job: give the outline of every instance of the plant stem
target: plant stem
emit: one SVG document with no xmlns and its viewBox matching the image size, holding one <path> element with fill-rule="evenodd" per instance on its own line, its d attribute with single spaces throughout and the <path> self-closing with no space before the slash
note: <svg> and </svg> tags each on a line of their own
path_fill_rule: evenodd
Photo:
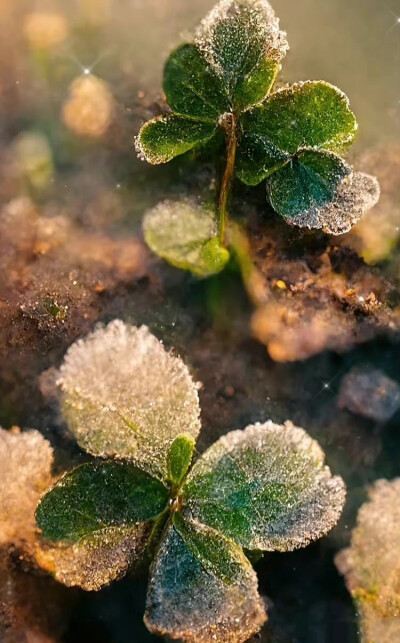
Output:
<svg viewBox="0 0 400 643">
<path fill-rule="evenodd" d="M 225 169 L 221 184 L 218 206 L 219 226 L 219 238 L 221 245 L 226 246 L 226 230 L 228 214 L 227 208 L 227 204 L 233 181 L 234 175 L 236 155 L 237 145 L 237 141 L 236 120 L 234 114 L 227 114 L 223 126 L 226 132 L 227 148 L 227 156 Z"/>
</svg>

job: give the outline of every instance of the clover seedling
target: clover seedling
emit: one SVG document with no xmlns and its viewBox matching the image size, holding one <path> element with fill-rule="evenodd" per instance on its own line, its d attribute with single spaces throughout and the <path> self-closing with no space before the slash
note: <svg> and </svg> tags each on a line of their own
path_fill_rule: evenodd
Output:
<svg viewBox="0 0 400 643">
<path fill-rule="evenodd" d="M 134 328 L 117 320 L 70 347 L 60 372 L 63 412 L 80 446 L 98 459 L 67 472 L 40 500 L 35 516 L 44 536 L 36 554 L 40 564 L 67 585 L 78 585 L 88 590 L 97 589 L 124 573 L 139 558 L 151 559 L 145 622 L 150 631 L 191 642 L 243 642 L 259 629 L 267 617 L 257 590 L 257 578 L 243 550 L 286 551 L 301 547 L 328 532 L 336 524 L 344 503 L 345 489 L 341 478 L 332 476 L 319 446 L 304 430 L 287 423 L 282 427 L 269 422 L 226 434 L 192 464 L 195 444 L 200 428 L 198 390 L 182 360 L 168 353 L 146 327 Z"/>
<path fill-rule="evenodd" d="M 171 112 L 145 123 L 135 141 L 140 157 L 152 164 L 164 163 L 179 155 L 208 143 L 221 127 L 226 136 L 226 167 L 220 184 L 217 213 L 190 202 L 179 204 L 166 202 L 147 214 L 144 223 L 145 240 L 155 252 L 174 265 L 204 275 L 219 272 L 228 261 L 227 204 L 235 173 L 243 183 L 254 186 L 266 180 L 267 198 L 273 209 L 290 223 L 311 228 L 322 228 L 333 235 L 348 231 L 365 210 L 373 206 L 379 197 L 379 186 L 373 177 L 355 172 L 337 153 L 354 142 L 357 124 L 346 96 L 334 86 L 322 81 L 297 83 L 291 86 L 272 90 L 289 45 L 268 0 L 221 0 L 197 28 L 193 39 L 174 50 L 165 64 L 164 90 Z"/>
</svg>

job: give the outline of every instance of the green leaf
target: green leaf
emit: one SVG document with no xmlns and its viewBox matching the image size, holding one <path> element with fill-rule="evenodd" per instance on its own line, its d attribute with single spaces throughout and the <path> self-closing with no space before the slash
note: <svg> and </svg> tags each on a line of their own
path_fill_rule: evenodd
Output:
<svg viewBox="0 0 400 643">
<path fill-rule="evenodd" d="M 364 212 L 370 209 L 378 202 L 380 194 L 380 187 L 376 178 L 363 173 L 353 172 L 345 177 L 338 186 L 330 201 L 322 206 L 315 205 L 305 212 L 291 216 L 286 216 L 287 221 L 295 225 L 312 229 L 322 229 L 329 234 L 338 235 L 348 232 L 360 219 Z"/>
<path fill-rule="evenodd" d="M 183 489 L 184 515 L 192 520 L 198 521 L 221 532 L 238 544 L 249 549 L 288 551 L 303 546 L 325 534 L 335 525 L 341 513 L 345 496 L 345 487 L 341 478 L 331 476 L 331 472 L 324 464 L 324 454 L 316 442 L 311 439 L 303 429 L 295 427 L 290 423 L 280 426 L 269 422 L 250 426 L 246 430 L 230 432 L 214 444 L 195 464 Z"/>
<path fill-rule="evenodd" d="M 167 114 L 153 119 L 143 125 L 136 139 L 136 147 L 138 154 L 142 159 L 147 161 L 152 164 L 160 164 L 165 163 L 195 147 L 204 144 L 212 138 L 216 131 L 216 125 L 211 122 L 203 122 L 182 116 L 171 114 Z"/>
<path fill-rule="evenodd" d="M 115 457 L 132 461 L 152 475 L 163 480 L 168 480 L 167 453 L 175 438 L 184 433 L 196 438 L 200 429 L 200 413 L 197 386 L 193 381 L 186 366 L 181 359 L 166 351 L 160 341 L 154 337 L 146 327 L 136 328 L 115 320 L 106 327 L 99 327 L 85 338 L 72 345 L 68 351 L 60 371 L 59 384 L 61 388 L 64 415 L 80 446 L 93 455 L 103 457 Z"/>
<path fill-rule="evenodd" d="M 267 181 L 267 192 L 271 205 L 277 213 L 294 221 L 296 216 L 331 202 L 338 186 L 345 177 L 351 174 L 351 169 L 341 158 L 332 153 L 309 150 L 304 150 L 282 167 L 273 173 Z"/>
<path fill-rule="evenodd" d="M 275 171 L 281 167 L 290 160 L 291 156 L 286 152 L 282 151 L 275 146 L 267 139 L 261 135 L 244 131 L 240 137 L 237 155 L 236 170 L 237 177 L 244 183 L 253 186 L 257 185 Z"/>
<path fill-rule="evenodd" d="M 170 201 L 164 201 L 145 214 L 143 221 L 143 228 L 145 240 L 149 247 L 158 255 L 174 266 L 191 272 L 195 275 L 204 277 L 221 272 L 229 260 L 229 253 L 227 249 L 221 246 L 217 237 L 218 231 L 216 220 L 213 212 L 194 202 L 186 200 L 176 202 Z"/>
<path fill-rule="evenodd" d="M 71 544 L 65 541 L 55 543 L 44 540 L 39 541 L 35 553 L 36 560 L 40 567 L 52 574 L 58 581 L 68 586 L 78 586 L 87 591 L 96 591 L 105 585 L 125 574 L 129 567 L 142 557 L 151 532 L 151 523 L 142 523 L 137 525 L 110 527 L 81 538 L 78 542 Z"/>
<path fill-rule="evenodd" d="M 191 44 L 184 44 L 172 52 L 166 64 L 164 72 L 164 89 L 169 106 L 175 113 L 216 122 L 222 114 L 230 109 L 228 100 L 220 79 L 196 46 Z"/>
<path fill-rule="evenodd" d="M 270 4 L 265 0 L 221 0 L 202 22 L 196 34 L 196 43 L 209 63 L 220 77 L 228 95 L 232 106 L 236 110 L 243 110 L 263 100 L 269 92 L 280 67 L 279 63 L 286 53 L 288 46 L 285 33 L 279 30 L 279 23 Z"/>
<path fill-rule="evenodd" d="M 51 490 L 43 496 L 36 510 L 36 520 L 43 533 L 44 537 L 55 541 L 64 540 L 75 542 L 86 536 L 99 532 L 109 527 L 124 526 L 145 522 L 158 516 L 167 507 L 169 492 L 162 483 L 130 464 L 109 461 L 105 462 L 100 461 L 79 466 L 62 477 Z"/>
<path fill-rule="evenodd" d="M 195 441 L 192 436 L 183 434 L 177 437 L 171 445 L 168 452 L 168 464 L 169 480 L 174 484 L 179 484 L 188 470 L 190 464 L 193 456 L 195 445 Z"/>
<path fill-rule="evenodd" d="M 212 640 L 218 643 L 240 643 L 249 638 L 259 630 L 266 618 L 264 607 L 258 595 L 256 575 L 241 549 L 222 535 L 206 526 L 188 522 L 175 514 L 174 525 L 170 527 L 161 543 L 160 548 L 152 566 L 146 608 L 145 623 L 152 632 L 184 640 L 188 643 L 205 643 Z"/>
</svg>

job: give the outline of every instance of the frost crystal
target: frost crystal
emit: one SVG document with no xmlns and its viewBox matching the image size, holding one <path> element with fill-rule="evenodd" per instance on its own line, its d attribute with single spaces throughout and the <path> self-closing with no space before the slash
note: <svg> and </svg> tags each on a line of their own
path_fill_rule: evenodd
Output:
<svg viewBox="0 0 400 643">
<path fill-rule="evenodd" d="M 251 549 L 286 551 L 305 546 L 328 532 L 336 523 L 341 513 L 345 498 L 345 486 L 341 477 L 332 477 L 330 470 L 324 463 L 324 454 L 318 444 L 303 430 L 288 422 L 283 427 L 270 422 L 253 425 L 242 431 L 231 432 L 216 442 L 193 467 L 183 493 L 187 503 L 184 513 L 220 531 L 242 546 Z"/>
<path fill-rule="evenodd" d="M 36 528 L 34 513 L 39 498 L 52 482 L 51 469 L 53 461 L 53 454 L 51 446 L 38 431 L 27 431 L 23 433 L 0 429 L 0 546 L 9 543 L 19 544 L 25 542 L 29 544 L 35 538 Z"/>
<path fill-rule="evenodd" d="M 335 561 L 339 571 L 345 575 L 347 586 L 357 604 L 360 617 L 363 643 L 393 643 L 400 640 L 400 554 L 399 546 L 400 540 L 400 477 L 392 481 L 378 480 L 369 491 L 370 500 L 362 506 L 358 514 L 357 525 L 352 533 L 351 547 L 339 553 Z"/>
<path fill-rule="evenodd" d="M 72 545 L 68 543 L 53 543 L 49 541 L 40 541 L 36 549 L 35 555 L 38 563 L 42 568 L 53 574 L 56 579 L 68 586 L 78 586 L 88 591 L 99 589 L 113 580 L 125 574 L 129 566 L 142 554 L 147 542 L 151 526 L 147 522 L 136 526 L 107 528 L 79 541 Z"/>
<path fill-rule="evenodd" d="M 302 227 L 322 229 L 329 234 L 338 235 L 348 232 L 360 219 L 363 214 L 378 202 L 380 195 L 380 187 L 376 178 L 365 173 L 354 172 L 341 182 L 332 201 L 319 208 L 314 208 L 289 220 L 293 224 Z"/>
<path fill-rule="evenodd" d="M 59 382 L 62 392 L 64 414 L 79 444 L 92 455 L 129 459 L 157 477 L 164 479 L 168 478 L 167 455 L 169 447 L 178 435 L 186 433 L 196 438 L 200 429 L 198 392 L 187 368 L 181 359 L 167 352 L 160 341 L 152 335 L 147 327 L 135 328 L 117 320 L 104 327 L 100 327 L 87 337 L 71 346 L 61 367 Z"/>
</svg>

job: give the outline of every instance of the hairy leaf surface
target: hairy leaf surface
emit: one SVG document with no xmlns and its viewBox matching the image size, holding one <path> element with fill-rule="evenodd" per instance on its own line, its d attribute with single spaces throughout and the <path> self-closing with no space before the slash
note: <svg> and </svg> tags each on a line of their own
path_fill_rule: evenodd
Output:
<svg viewBox="0 0 400 643">
<path fill-rule="evenodd" d="M 183 639 L 189 643 L 207 643 L 211 640 L 222 643 L 241 643 L 258 631 L 266 618 L 264 607 L 258 595 L 256 574 L 240 548 L 230 540 L 206 526 L 187 522 L 176 516 L 176 525 L 171 526 L 165 536 L 152 567 L 146 608 L 145 623 L 150 630 L 157 633 Z"/>
<path fill-rule="evenodd" d="M 184 433 L 196 438 L 200 429 L 198 392 L 187 368 L 181 359 L 167 352 L 160 341 L 145 327 L 135 328 L 117 320 L 104 327 L 100 327 L 86 337 L 71 346 L 60 369 L 59 383 L 62 393 L 63 411 L 70 428 L 82 448 L 96 456 L 121 458 L 131 460 L 151 474 L 163 480 L 168 480 L 167 454 L 170 446 L 176 437 Z"/>
<path fill-rule="evenodd" d="M 240 545 L 250 549 L 287 551 L 303 546 L 327 533 L 336 523 L 341 513 L 345 496 L 345 487 L 341 478 L 332 476 L 328 467 L 324 466 L 324 454 L 316 442 L 310 438 L 304 430 L 287 423 L 283 427 L 268 422 L 249 426 L 246 430 L 231 432 L 216 442 L 195 464 L 183 489 L 184 514 L 223 533 Z"/>
<path fill-rule="evenodd" d="M 186 117 L 173 114 L 168 114 L 154 118 L 143 125 L 136 139 L 136 148 L 140 157 L 152 164 L 160 164 L 165 163 L 199 145 L 206 143 L 214 134 L 216 130 L 216 126 L 214 123 L 190 119 Z"/>
<path fill-rule="evenodd" d="M 304 150 L 289 162 L 272 174 L 267 181 L 267 192 L 271 205 L 278 214 L 293 219 L 297 216 L 316 208 L 324 205 L 332 200 L 338 186 L 345 177 L 351 174 L 351 168 L 339 157 L 333 153 L 310 150 Z"/>
<path fill-rule="evenodd" d="M 181 269 L 189 271 L 198 276 L 208 276 L 220 272 L 225 266 L 229 259 L 229 251 L 220 245 L 217 235 L 218 231 L 214 213 L 210 210 L 192 201 L 185 200 L 177 202 L 164 201 L 148 212 L 143 219 L 143 229 L 146 242 L 153 251 L 172 265 Z"/>
<path fill-rule="evenodd" d="M 94 463 L 83 464 L 62 477 L 51 490 L 46 493 L 41 500 L 36 511 L 36 520 L 45 538 L 52 540 L 66 540 L 74 542 L 92 534 L 98 533 L 101 541 L 101 532 L 110 527 L 124 526 L 148 521 L 161 513 L 167 507 L 169 492 L 163 484 L 146 473 L 130 464 L 110 461 L 106 462 L 99 461 Z"/>
</svg>

